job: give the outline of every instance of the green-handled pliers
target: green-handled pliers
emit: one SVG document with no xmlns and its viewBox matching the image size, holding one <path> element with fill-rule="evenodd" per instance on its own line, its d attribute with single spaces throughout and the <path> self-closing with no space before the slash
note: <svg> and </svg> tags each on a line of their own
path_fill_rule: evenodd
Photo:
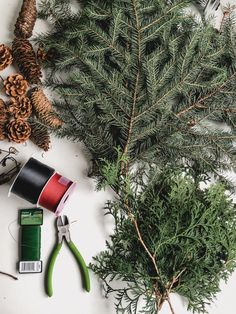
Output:
<svg viewBox="0 0 236 314">
<path fill-rule="evenodd" d="M 64 216 L 64 220 L 60 215 L 57 219 L 58 238 L 58 242 L 53 251 L 49 260 L 46 273 L 46 283 L 45 281 L 46 291 L 47 294 L 50 298 L 53 294 L 52 281 L 53 270 L 56 259 L 62 247 L 63 241 L 65 239 L 70 249 L 77 261 L 81 271 L 84 289 L 89 292 L 90 290 L 90 282 L 89 273 L 85 262 L 82 256 L 74 244 L 71 240 L 70 233 L 70 229 L 69 231 L 70 226 L 69 221 L 67 216 Z"/>
</svg>

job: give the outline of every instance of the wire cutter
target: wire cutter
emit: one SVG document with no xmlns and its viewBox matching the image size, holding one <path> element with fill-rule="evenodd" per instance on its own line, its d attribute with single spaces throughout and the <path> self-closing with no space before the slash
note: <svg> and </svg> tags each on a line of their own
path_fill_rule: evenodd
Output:
<svg viewBox="0 0 236 314">
<path fill-rule="evenodd" d="M 46 293 L 50 298 L 53 294 L 52 280 L 53 270 L 55 263 L 57 257 L 62 247 L 63 241 L 63 239 L 65 239 L 67 243 L 67 244 L 77 261 L 81 272 L 83 284 L 84 289 L 88 292 L 90 291 L 90 282 L 89 273 L 85 262 L 82 256 L 74 244 L 71 240 L 70 233 L 70 227 L 69 220 L 67 216 L 64 216 L 64 220 L 60 215 L 56 220 L 58 232 L 58 242 L 53 251 L 49 260 L 47 269 L 46 274 L 46 283 L 45 281 Z"/>
</svg>

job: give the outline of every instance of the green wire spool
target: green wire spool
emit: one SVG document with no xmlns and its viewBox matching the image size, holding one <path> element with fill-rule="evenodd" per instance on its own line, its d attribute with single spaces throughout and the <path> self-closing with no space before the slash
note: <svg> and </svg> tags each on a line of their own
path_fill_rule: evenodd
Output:
<svg viewBox="0 0 236 314">
<path fill-rule="evenodd" d="M 43 211 L 40 209 L 25 209 L 20 211 L 21 238 L 20 251 L 19 273 L 38 273 L 42 272 L 42 261 L 40 261 L 41 241 L 41 226 L 43 223 Z"/>
<path fill-rule="evenodd" d="M 21 231 L 21 261 L 36 261 L 40 260 L 41 240 L 41 227 L 39 226 L 22 226 Z"/>
</svg>

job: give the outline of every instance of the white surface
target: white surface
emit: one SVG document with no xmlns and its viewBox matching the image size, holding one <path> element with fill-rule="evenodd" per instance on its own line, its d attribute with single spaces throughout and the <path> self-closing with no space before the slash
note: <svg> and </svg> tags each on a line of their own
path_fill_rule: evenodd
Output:
<svg viewBox="0 0 236 314">
<path fill-rule="evenodd" d="M 76 264 L 68 249 L 64 246 L 55 266 L 53 279 L 54 293 L 52 299 L 46 296 L 44 290 L 44 274 L 24 275 L 18 275 L 15 267 L 18 260 L 18 243 L 14 241 L 9 232 L 10 230 L 14 238 L 18 241 L 18 226 L 16 221 L 18 216 L 18 210 L 22 208 L 30 208 L 29 204 L 15 197 L 7 198 L 9 185 L 0 186 L 0 270 L 7 271 L 19 276 L 19 281 L 14 281 L 0 275 L 0 314 L 42 314 L 46 313 L 53 314 L 76 314 L 80 313 L 87 314 L 114 314 L 113 299 L 104 299 L 99 282 L 91 272 L 92 288 L 91 293 L 82 292 L 80 273 Z M 71 225 L 72 238 L 84 257 L 87 263 L 91 261 L 93 256 L 105 247 L 105 242 L 111 229 L 111 222 L 108 217 L 104 217 L 103 205 L 110 195 L 105 192 L 95 192 L 95 183 L 85 175 L 88 165 L 80 144 L 53 138 L 51 151 L 43 154 L 31 143 L 16 146 L 20 152 L 18 159 L 24 162 L 33 154 L 55 168 L 64 175 L 71 179 L 78 181 L 78 189 L 70 200 L 65 212 L 70 217 L 71 221 L 77 221 Z M 13 27 L 21 4 L 20 0 L 0 0 L 0 43 L 10 44 L 13 37 Z M 235 293 L 236 289 L 236 272 L 226 285 L 222 284 L 222 292 L 218 294 L 216 301 L 209 309 L 209 314 L 234 314 L 236 306 Z M 42 228 L 42 259 L 45 265 L 49 254 L 56 240 L 54 217 L 50 212 L 44 210 L 44 224 Z M 180 297 L 173 295 L 172 299 L 176 314 L 187 314 L 186 305 Z M 7 148 L 9 143 L 0 142 L 0 148 Z M 163 309 L 162 314 L 171 313 L 166 305 Z M 2 71 L 1 75 L 4 79 L 8 72 L 13 70 Z M 41 26 L 38 22 L 36 31 L 41 31 Z M 230 1 L 235 4 L 236 0 Z"/>
</svg>

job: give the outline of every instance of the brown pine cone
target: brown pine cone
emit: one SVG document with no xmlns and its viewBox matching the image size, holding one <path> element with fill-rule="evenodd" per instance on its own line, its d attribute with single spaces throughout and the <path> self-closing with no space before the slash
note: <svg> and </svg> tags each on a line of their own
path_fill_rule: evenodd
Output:
<svg viewBox="0 0 236 314">
<path fill-rule="evenodd" d="M 59 119 L 54 111 L 51 103 L 48 99 L 44 93 L 42 89 L 36 87 L 36 88 L 32 89 L 30 93 L 30 97 L 32 105 L 36 115 L 42 122 L 43 123 L 50 127 L 55 128 L 62 126 L 63 122 Z"/>
<path fill-rule="evenodd" d="M 25 94 L 28 88 L 28 83 L 21 74 L 14 74 L 9 76 L 8 76 L 6 80 L 4 82 L 5 91 L 7 95 L 14 97 L 26 95 Z"/>
<path fill-rule="evenodd" d="M 43 45 L 42 45 L 38 48 L 37 53 L 37 58 L 38 62 L 43 63 L 41 62 L 48 61 L 52 62 L 54 61 L 60 57 L 58 50 L 52 47 L 47 51 L 43 48 Z"/>
<path fill-rule="evenodd" d="M 37 51 L 37 54 L 36 52 L 38 62 L 42 62 L 46 60 L 47 58 L 47 54 L 43 47 L 41 46 L 40 46 Z"/>
<path fill-rule="evenodd" d="M 31 123 L 30 121 L 31 133 L 30 140 L 40 148 L 44 150 L 44 151 L 48 151 L 50 147 L 50 137 L 46 126 L 43 125 L 34 121 L 32 121 Z"/>
<path fill-rule="evenodd" d="M 33 28 L 34 28 L 37 16 L 36 1 L 37 0 L 23 0 L 23 2 L 19 16 L 15 25 L 15 28 L 14 33 L 16 37 L 26 39 L 32 36 Z"/>
<path fill-rule="evenodd" d="M 40 83 L 40 79 L 42 75 L 41 69 L 37 61 L 36 55 L 30 42 L 26 39 L 21 39 L 15 38 L 13 42 L 12 48 L 14 61 L 15 61 L 18 66 L 20 71 L 30 83 L 35 84 L 36 84 Z"/>
<path fill-rule="evenodd" d="M 0 71 L 3 70 L 12 63 L 13 60 L 12 53 L 11 49 L 3 44 L 1 44 L 0 47 Z"/>
<path fill-rule="evenodd" d="M 51 112 L 49 113 L 43 117 L 40 117 L 40 118 L 42 122 L 43 123 L 48 126 L 52 128 L 56 129 L 62 126 L 63 124 L 62 120 L 57 116 L 56 115 L 55 113 Z"/>
<path fill-rule="evenodd" d="M 12 115 L 13 115 L 15 119 L 16 119 L 20 118 L 25 119 L 29 118 L 32 113 L 32 106 L 29 98 L 25 96 L 21 97 L 11 98 L 8 104 L 8 112 Z"/>
<path fill-rule="evenodd" d="M 7 110 L 6 109 L 4 101 L 1 98 L 0 100 L 0 140 L 4 140 L 6 137 L 5 126 L 8 120 Z"/>
<path fill-rule="evenodd" d="M 26 141 L 30 136 L 31 132 L 31 129 L 29 125 L 25 120 L 21 119 L 16 119 L 18 120 L 14 120 L 10 121 L 6 127 L 7 135 L 10 141 L 12 141 L 16 143 L 22 143 Z"/>
</svg>

